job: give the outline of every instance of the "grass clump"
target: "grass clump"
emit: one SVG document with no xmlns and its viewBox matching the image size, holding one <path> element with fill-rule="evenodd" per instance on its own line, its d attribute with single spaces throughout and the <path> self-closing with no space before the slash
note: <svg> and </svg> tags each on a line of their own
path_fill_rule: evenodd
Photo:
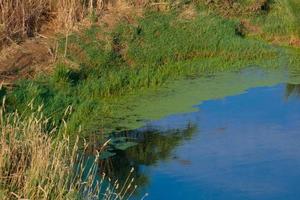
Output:
<svg viewBox="0 0 300 200">
<path fill-rule="evenodd" d="M 261 27 L 262 31 L 262 37 L 268 40 L 276 40 L 283 39 L 287 40 L 293 37 L 299 37 L 299 23 L 297 18 L 299 18 L 298 14 L 300 9 L 299 5 L 292 5 L 296 2 L 292 0 L 285 0 L 283 1 L 275 1 L 270 4 L 270 10 L 267 14 L 255 16 L 255 15 L 251 17 L 251 21 Z"/>
<path fill-rule="evenodd" d="M 300 6 L 299 1 L 295 0 L 233 0 L 201 1 L 201 0 L 197 2 L 202 6 L 204 5 L 208 9 L 226 18 L 236 19 L 241 21 L 241 22 L 248 30 L 246 35 L 253 35 L 261 39 L 271 42 L 279 44 L 290 45 L 294 46 L 299 47 L 300 43 L 299 40 L 300 36 L 299 21 Z"/>
<path fill-rule="evenodd" d="M 230 67 L 233 71 L 244 64 L 253 64 L 262 59 L 271 59 L 276 57 L 275 51 L 269 46 L 263 43 L 252 40 L 242 38 L 235 32 L 235 28 L 238 22 L 233 20 L 227 20 L 201 10 L 198 16 L 193 20 L 185 20 L 179 19 L 177 13 L 164 14 L 152 13 L 140 21 L 139 27 L 130 26 L 123 27 L 122 33 L 132 33 L 131 37 L 127 37 L 127 41 L 124 45 L 128 45 L 128 50 L 125 55 L 125 59 L 129 61 L 133 65 L 139 67 L 152 66 L 159 67 L 172 65 L 178 62 L 197 60 L 200 66 L 201 62 L 213 58 L 223 58 L 223 62 L 216 65 L 211 70 L 207 65 L 203 71 L 220 71 L 228 64 L 227 61 L 231 61 L 237 63 Z"/>
</svg>

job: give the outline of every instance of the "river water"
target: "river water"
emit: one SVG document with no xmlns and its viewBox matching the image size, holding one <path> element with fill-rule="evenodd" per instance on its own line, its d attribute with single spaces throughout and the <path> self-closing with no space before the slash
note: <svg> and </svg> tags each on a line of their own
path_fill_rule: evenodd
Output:
<svg viewBox="0 0 300 200">
<path fill-rule="evenodd" d="M 230 92 L 217 98 L 199 99 L 199 103 L 192 105 L 190 111 L 171 114 L 156 120 L 149 121 L 142 127 L 135 130 L 122 133 L 128 137 L 134 138 L 139 144 L 124 151 L 118 152 L 117 156 L 110 159 L 110 175 L 117 179 L 122 180 L 131 167 L 135 168 L 134 178 L 139 190 L 134 194 L 134 199 L 139 199 L 146 193 L 150 194 L 146 199 L 192 199 L 233 200 L 237 199 L 288 200 L 295 200 L 300 199 L 300 86 L 298 82 L 280 78 L 267 84 L 253 84 L 249 81 L 249 86 L 235 92 Z M 220 88 L 224 87 L 224 83 L 218 82 L 215 87 Z M 265 79 L 264 75 L 260 74 L 260 79 Z M 235 87 L 243 83 L 237 81 Z"/>
</svg>

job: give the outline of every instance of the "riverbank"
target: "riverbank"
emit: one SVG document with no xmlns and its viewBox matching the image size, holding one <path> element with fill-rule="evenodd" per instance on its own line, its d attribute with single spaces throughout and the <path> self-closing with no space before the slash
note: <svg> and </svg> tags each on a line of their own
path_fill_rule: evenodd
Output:
<svg viewBox="0 0 300 200">
<path fill-rule="evenodd" d="M 50 47 L 51 61 L 46 70 L 38 70 L 27 77 L 22 76 L 17 78 L 12 86 L 3 86 L 0 91 L 1 100 L 6 98 L 6 109 L 7 113 L 13 113 L 17 110 L 24 117 L 31 116 L 33 112 L 42 110 L 48 122 L 43 133 L 52 133 L 46 141 L 55 141 L 64 130 L 73 140 L 78 136 L 86 139 L 89 135 L 97 135 L 97 144 L 103 144 L 112 133 L 131 129 L 143 124 L 145 120 L 171 113 L 167 108 L 158 114 L 151 110 L 151 104 L 162 108 L 158 100 L 152 101 L 144 93 L 158 90 L 173 83 L 180 84 L 182 80 L 203 77 L 211 77 L 221 72 L 234 72 L 254 66 L 263 69 L 283 69 L 284 73 L 298 74 L 300 67 L 298 12 L 300 8 L 295 0 L 284 1 L 205 1 L 149 3 L 143 7 L 128 3 L 115 8 L 115 13 L 122 9 L 121 14 L 116 18 L 112 17 L 112 12 L 100 17 L 97 13 L 86 14 L 87 23 L 76 30 L 62 32 L 55 36 L 55 48 Z M 118 141 L 112 141 L 110 147 L 122 150 L 135 144 L 125 139 L 125 143 Z M 33 61 L 24 63 L 29 66 L 39 63 L 38 58 L 43 57 L 42 52 L 39 56 L 28 57 Z M 24 72 L 17 67 L 5 74 Z M 172 102 L 170 106 L 176 107 L 176 103 Z M 241 85 L 237 90 L 245 90 Z M 43 137 L 38 133 L 37 139 Z M 170 88 L 176 91 L 176 86 Z M 216 97 L 223 95 L 215 93 Z M 172 110 L 180 111 L 178 107 Z M 48 51 L 43 48 L 40 52 Z M 133 101 L 140 102 L 134 105 Z M 191 86 L 187 84 L 186 89 Z M 174 97 L 173 101 L 178 100 Z"/>
<path fill-rule="evenodd" d="M 240 18 L 247 15 L 249 19 L 259 18 L 258 23 L 269 20 L 272 15 L 283 17 L 277 11 L 279 6 L 287 5 L 275 3 L 270 4 L 268 10 L 260 10 L 250 11 L 254 4 L 247 4 L 237 3 L 229 6 L 239 6 L 240 13 L 230 14 L 225 15 L 218 3 L 212 5 L 199 2 L 195 3 L 180 4 L 176 7 L 169 8 L 165 11 L 155 11 L 151 9 L 145 10 L 141 16 L 136 16 L 130 20 L 126 19 L 121 21 L 108 29 L 105 25 L 95 22 L 88 28 L 83 31 L 71 34 L 66 38 L 62 37 L 59 41 L 60 47 L 57 52 L 66 55 L 66 59 L 58 61 L 50 76 L 42 73 L 33 79 L 19 81 L 13 91 L 8 94 L 8 103 L 10 111 L 16 109 L 22 112 L 27 112 L 26 105 L 34 99 L 33 104 L 37 107 L 43 104 L 45 114 L 58 124 L 62 120 L 66 107 L 72 107 L 72 114 L 64 118 L 71 132 L 76 132 L 79 126 L 87 133 L 101 130 L 105 132 L 112 131 L 109 120 L 111 117 L 110 102 L 115 101 L 118 97 L 138 92 L 147 88 L 155 88 L 165 84 L 170 81 L 186 77 L 196 77 L 223 71 L 235 71 L 250 66 L 260 66 L 264 68 L 277 68 L 283 66 L 294 70 L 299 61 L 297 50 L 278 46 L 261 40 L 262 35 L 256 36 L 247 33 L 251 28 L 242 23 Z M 294 37 L 296 31 L 290 24 L 292 19 L 288 18 L 284 33 L 286 37 Z M 283 29 L 272 22 L 273 28 Z M 263 34 L 268 35 L 267 27 Z M 275 31 L 273 35 L 277 35 L 280 33 Z"/>
</svg>

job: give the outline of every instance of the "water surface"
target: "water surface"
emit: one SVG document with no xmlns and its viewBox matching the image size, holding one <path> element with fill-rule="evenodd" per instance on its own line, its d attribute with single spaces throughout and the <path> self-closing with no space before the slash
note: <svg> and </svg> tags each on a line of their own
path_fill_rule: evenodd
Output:
<svg viewBox="0 0 300 200">
<path fill-rule="evenodd" d="M 114 169 L 109 169 L 115 178 L 122 179 L 132 166 L 136 168 L 135 177 L 135 182 L 140 187 L 134 198 L 139 199 L 145 192 L 149 193 L 148 199 L 208 199 L 221 200 L 228 199 L 232 200 L 237 199 L 275 199 L 295 200 L 300 199 L 300 87 L 295 81 L 281 80 L 283 83 L 251 87 L 243 91 L 230 93 L 221 97 L 204 100 L 193 106 L 190 111 L 171 115 L 158 120 L 148 122 L 145 126 L 134 131 L 121 133 L 129 137 L 135 138 L 140 144 L 120 153 L 110 160 Z"/>
</svg>

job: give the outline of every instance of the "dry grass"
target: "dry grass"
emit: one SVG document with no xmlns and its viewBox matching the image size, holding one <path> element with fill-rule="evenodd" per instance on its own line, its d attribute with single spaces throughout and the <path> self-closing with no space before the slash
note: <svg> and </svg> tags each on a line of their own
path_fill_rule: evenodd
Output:
<svg viewBox="0 0 300 200">
<path fill-rule="evenodd" d="M 34 66 L 36 62 L 39 66 L 39 64 L 51 63 L 48 53 L 53 54 L 57 53 L 49 51 L 43 54 L 46 56 L 39 56 L 38 50 L 34 52 L 34 54 L 24 52 L 27 51 L 34 51 L 34 48 L 25 49 L 27 47 L 21 44 L 26 38 L 39 36 L 49 43 L 56 39 L 55 33 L 62 33 L 66 36 L 65 55 L 67 54 L 68 38 L 69 34 L 87 17 L 100 14 L 104 7 L 104 0 L 0 0 L 0 54 L 3 62 L 0 65 L 0 71 L 4 71 L 6 77 L 11 68 L 27 69 L 27 65 Z M 17 48 L 12 48 L 15 53 L 7 60 L 4 52 L 17 45 Z M 3 80 L 9 80 L 17 78 L 16 72 L 8 75 L 8 77 Z M 54 46 L 52 45 L 46 45 L 44 46 L 39 46 L 43 49 Z M 32 55 L 35 57 L 40 57 L 41 59 L 31 59 Z M 23 53 L 17 53 L 20 48 Z M 40 38 L 35 38 L 36 41 L 40 41 Z M 17 72 L 21 70 L 13 70 Z M 55 55 L 51 57 L 57 57 Z M 40 61 L 42 58 L 43 62 Z M 46 34 L 46 36 L 41 34 Z"/>
<path fill-rule="evenodd" d="M 0 79 L 7 83 L 11 83 L 20 78 L 32 78 L 38 73 L 51 71 L 53 64 L 58 59 L 65 61 L 65 58 L 69 50 L 69 35 L 73 32 L 78 32 L 96 22 L 104 24 L 108 31 L 113 30 L 118 23 L 126 21 L 130 23 L 134 23 L 137 15 L 141 17 L 142 9 L 134 6 L 134 4 L 124 0 L 0 0 Z M 65 36 L 64 52 L 58 55 L 59 44 L 57 40 L 57 33 Z"/>
<path fill-rule="evenodd" d="M 39 30 L 41 26 L 50 16 L 51 9 L 52 5 L 50 0 L 0 0 L 0 13 L 1 15 L 0 22 L 2 30 L 1 31 L 1 39 L 14 39 L 26 36 L 33 36 L 35 32 Z"/>
<path fill-rule="evenodd" d="M 77 23 L 83 19 L 87 16 L 93 13 L 98 13 L 102 10 L 104 5 L 103 0 L 0 0 L 0 38 L 1 42 L 6 41 L 12 41 L 19 40 L 25 37 L 33 36 L 46 24 L 53 20 L 57 26 L 57 29 L 61 28 L 69 30 Z"/>
<path fill-rule="evenodd" d="M 72 144 L 67 137 L 63 137 L 59 140 L 53 141 L 50 136 L 55 130 L 45 132 L 48 122 L 41 112 L 35 113 L 28 117 L 23 117 L 17 113 L 5 114 L 3 107 L 0 110 L 0 121 L 1 125 L 0 140 L 0 199 L 29 199 L 33 200 L 48 199 L 98 199 L 102 195 L 103 199 L 123 199 L 128 197 L 128 191 L 134 191 L 136 187 L 132 185 L 131 176 L 132 170 L 129 175 L 128 182 L 120 188 L 117 182 L 110 184 L 103 184 L 106 179 L 105 175 L 97 176 L 99 152 L 92 165 L 87 166 L 84 161 L 84 156 L 79 155 L 77 142 Z"/>
<path fill-rule="evenodd" d="M 142 8 L 135 5 L 126 1 L 119 0 L 115 0 L 117 1 L 111 2 L 105 6 L 105 10 L 102 15 L 100 20 L 102 21 L 99 21 L 107 26 L 109 30 L 113 30 L 121 21 L 131 24 L 135 24 L 136 22 L 136 17 L 142 17 L 143 13 L 143 9 Z"/>
<path fill-rule="evenodd" d="M 186 7 L 186 9 L 185 7 L 181 13 L 180 12 L 179 18 L 187 20 L 192 20 L 196 18 L 197 16 L 197 12 L 194 6 L 190 5 Z"/>
</svg>

